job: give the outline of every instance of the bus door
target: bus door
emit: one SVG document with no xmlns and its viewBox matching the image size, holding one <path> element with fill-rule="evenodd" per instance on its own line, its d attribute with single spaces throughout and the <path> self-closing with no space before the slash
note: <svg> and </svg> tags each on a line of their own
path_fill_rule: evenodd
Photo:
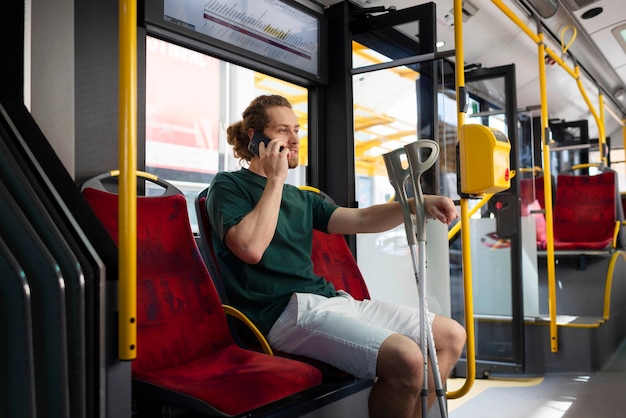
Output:
<svg viewBox="0 0 626 418">
<path fill-rule="evenodd" d="M 410 7 L 377 16 L 365 17 L 357 10 L 352 11 L 350 28 L 352 51 L 350 66 L 352 77 L 348 84 L 353 93 L 353 104 L 355 200 L 360 208 L 382 203 L 396 198 L 382 155 L 423 139 L 436 139 L 436 78 L 432 78 L 442 57 L 453 56 L 453 51 L 436 52 L 436 11 L 434 2 Z M 421 304 L 404 224 L 389 231 L 375 234 L 360 234 L 356 236 L 357 261 L 373 298 L 416 307 Z M 447 226 L 438 222 L 430 222 L 426 224 L 427 234 L 426 258 L 428 262 L 428 276 L 425 280 L 429 311 L 450 317 L 450 304 Z M 422 189 L 424 193 L 437 193 L 438 162 L 422 176 Z M 406 36 L 402 28 L 411 26 L 411 36 Z M 445 147 L 440 147 L 440 162 L 445 156 Z"/>
<path fill-rule="evenodd" d="M 486 377 L 493 373 L 520 373 L 524 371 L 524 315 L 538 315 L 538 297 L 536 273 L 536 245 L 533 232 L 526 241 L 523 231 L 526 227 L 520 216 L 518 176 L 512 176 L 510 188 L 493 196 L 470 220 L 471 249 L 477 377 Z M 518 171 L 518 155 L 515 65 L 494 68 L 466 71 L 466 86 L 469 93 L 469 104 L 465 123 L 482 124 L 502 131 L 511 142 L 510 167 L 512 173 Z M 453 315 L 462 315 L 462 269 L 451 270 Z M 457 367 L 459 374 L 464 373 L 465 367 Z M 472 199 L 470 206 L 480 203 Z M 463 324 L 464 318 L 457 318 Z M 452 241 L 451 249 L 456 245 Z"/>
</svg>

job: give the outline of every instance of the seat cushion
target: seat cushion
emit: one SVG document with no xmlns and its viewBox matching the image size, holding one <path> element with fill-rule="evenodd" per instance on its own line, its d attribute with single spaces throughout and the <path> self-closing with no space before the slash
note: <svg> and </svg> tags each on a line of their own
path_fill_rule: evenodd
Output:
<svg viewBox="0 0 626 418">
<path fill-rule="evenodd" d="M 300 362 L 246 350 L 232 344 L 219 351 L 202 358 L 172 367 L 156 370 L 133 370 L 133 378 L 146 381 L 164 388 L 203 400 L 225 414 L 234 415 L 243 413 L 320 384 L 322 380 L 321 372 L 313 366 Z"/>
</svg>

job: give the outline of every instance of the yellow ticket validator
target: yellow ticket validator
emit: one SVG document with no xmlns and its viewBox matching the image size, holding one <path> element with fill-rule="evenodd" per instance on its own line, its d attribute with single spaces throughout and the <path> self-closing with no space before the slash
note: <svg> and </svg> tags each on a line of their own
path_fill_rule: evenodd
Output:
<svg viewBox="0 0 626 418">
<path fill-rule="evenodd" d="M 507 137 L 500 130 L 477 124 L 466 124 L 461 127 L 460 144 L 460 162 L 461 192 L 467 194 L 473 194 L 496 193 L 508 189 L 510 185 L 510 152 L 511 146 Z"/>
</svg>

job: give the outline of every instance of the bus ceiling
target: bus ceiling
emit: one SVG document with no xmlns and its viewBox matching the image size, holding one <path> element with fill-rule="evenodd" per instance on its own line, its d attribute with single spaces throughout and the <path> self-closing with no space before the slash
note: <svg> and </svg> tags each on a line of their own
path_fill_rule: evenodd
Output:
<svg viewBox="0 0 626 418">
<path fill-rule="evenodd" d="M 597 112 L 600 102 L 598 95 L 602 93 L 605 110 L 605 134 L 612 139 L 612 148 L 621 148 L 623 137 L 621 127 L 626 117 L 626 10 L 620 0 L 503 0 L 504 4 L 528 27 L 535 31 L 544 33 L 547 47 L 561 54 L 564 62 L 571 68 L 580 67 L 580 79 Z M 539 77 L 537 59 L 537 45 L 490 0 L 463 0 L 464 29 L 464 50 L 466 65 L 480 67 L 494 67 L 515 63 L 516 69 L 518 108 L 536 108 L 539 103 Z M 548 108 L 550 118 L 571 121 L 584 119 L 589 121 L 590 137 L 598 137 L 597 124 L 580 92 L 575 79 L 546 55 L 547 71 Z M 454 49 L 453 9 L 455 0 L 436 0 L 438 50 L 443 51 Z M 429 2 L 424 0 L 349 0 L 357 8 L 369 9 L 372 17 L 382 13 L 388 13 Z M 414 22 L 395 26 L 397 30 L 403 32 L 410 37 L 415 37 L 417 30 Z M 335 0 L 315 0 L 327 8 L 342 1 Z"/>
</svg>

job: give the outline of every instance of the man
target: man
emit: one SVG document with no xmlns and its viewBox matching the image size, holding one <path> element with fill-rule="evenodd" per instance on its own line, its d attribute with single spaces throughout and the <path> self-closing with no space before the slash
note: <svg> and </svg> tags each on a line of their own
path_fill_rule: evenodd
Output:
<svg viewBox="0 0 626 418">
<path fill-rule="evenodd" d="M 399 203 L 395 202 L 358 209 L 338 207 L 285 183 L 289 168 L 297 167 L 299 149 L 298 122 L 290 104 L 284 97 L 274 95 L 255 98 L 243 113 L 243 120 L 228 127 L 227 136 L 236 156 L 249 162 L 249 168 L 229 173 L 218 173 L 209 190 L 207 210 L 214 228 L 213 242 L 230 301 L 247 315 L 261 329 L 274 349 L 319 359 L 362 378 L 377 378 L 368 400 L 370 417 L 421 417 L 421 391 L 424 375 L 424 360 L 419 346 L 420 322 L 419 309 L 375 301 L 356 301 L 343 291 L 337 292 L 332 284 L 314 274 L 310 254 L 313 227 L 330 233 L 349 234 L 385 231 L 402 223 L 403 215 Z M 442 379 L 446 378 L 461 354 L 465 341 L 465 331 L 458 323 L 448 318 L 431 315 L 433 333 Z M 448 224 L 458 217 L 452 200 L 441 196 L 425 196 L 424 205 L 432 217 Z M 254 132 L 261 132 L 272 140 L 266 145 L 261 142 L 258 157 L 247 149 Z M 437 396 L 430 390 L 429 405 Z M 435 388 L 431 375 L 429 388 Z"/>
</svg>

